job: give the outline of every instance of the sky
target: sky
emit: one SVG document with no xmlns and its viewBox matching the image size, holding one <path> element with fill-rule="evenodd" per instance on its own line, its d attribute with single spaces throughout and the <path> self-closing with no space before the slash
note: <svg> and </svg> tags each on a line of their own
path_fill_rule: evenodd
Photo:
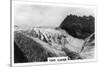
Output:
<svg viewBox="0 0 100 67">
<path fill-rule="evenodd" d="M 84 16 L 84 15 L 88 16 L 90 15 L 94 16 L 94 9 L 90 8 L 76 7 L 68 7 L 56 6 L 44 5 L 30 4 L 25 4 L 21 3 L 23 4 L 16 3 L 15 2 L 13 6 L 14 10 L 13 8 L 14 12 L 14 25 L 16 25 L 24 27 L 28 27 L 41 26 L 47 26 L 58 27 L 64 19 L 66 17 L 71 14 L 79 16 Z"/>
</svg>

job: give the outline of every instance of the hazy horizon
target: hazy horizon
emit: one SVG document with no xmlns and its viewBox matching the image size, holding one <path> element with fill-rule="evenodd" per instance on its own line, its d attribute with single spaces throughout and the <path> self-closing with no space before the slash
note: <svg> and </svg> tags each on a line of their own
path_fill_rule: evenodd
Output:
<svg viewBox="0 0 100 67">
<path fill-rule="evenodd" d="M 87 16 L 91 15 L 94 16 L 94 10 L 91 8 L 85 8 L 81 7 L 83 8 L 73 7 L 64 7 L 56 6 L 42 5 L 27 4 L 22 4 L 14 3 L 14 7 L 13 5 L 14 9 L 14 25 L 23 26 L 21 27 L 26 27 L 41 26 L 47 26 L 58 27 L 64 19 L 65 17 L 71 14 L 79 16 Z"/>
</svg>

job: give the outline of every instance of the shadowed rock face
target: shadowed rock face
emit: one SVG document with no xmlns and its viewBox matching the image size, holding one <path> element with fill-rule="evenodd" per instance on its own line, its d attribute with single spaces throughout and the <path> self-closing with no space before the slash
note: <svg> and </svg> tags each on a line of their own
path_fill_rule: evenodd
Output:
<svg viewBox="0 0 100 67">
<path fill-rule="evenodd" d="M 25 55 L 17 45 L 15 41 L 14 42 L 14 63 L 23 63 L 28 62 L 27 57 L 26 59 Z"/>
<path fill-rule="evenodd" d="M 84 16 L 82 17 L 74 15 L 70 15 L 66 17 L 62 23 L 61 22 L 60 28 L 64 29 L 64 30 L 74 37 L 82 39 L 84 39 L 94 32 L 94 25 L 95 27 L 94 22 L 95 20 L 93 16 Z"/>
</svg>

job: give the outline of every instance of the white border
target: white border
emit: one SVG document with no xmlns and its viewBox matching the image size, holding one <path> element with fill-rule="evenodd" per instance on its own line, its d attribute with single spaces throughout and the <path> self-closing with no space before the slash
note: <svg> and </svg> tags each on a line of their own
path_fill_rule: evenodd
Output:
<svg viewBox="0 0 100 67">
<path fill-rule="evenodd" d="M 42 65 L 53 64 L 57 64 L 68 63 L 66 64 L 71 63 L 79 63 L 84 62 L 97 61 L 97 53 L 96 55 L 97 49 L 97 38 L 96 40 L 97 36 L 95 35 L 95 47 L 96 45 L 95 50 L 95 58 L 93 59 L 79 60 L 69 60 L 66 62 L 39 62 L 25 63 L 18 63 L 14 64 L 14 53 L 13 55 L 14 51 L 13 53 L 14 49 L 13 47 L 14 47 L 13 43 L 14 35 L 14 27 L 13 29 L 14 25 L 14 6 L 13 8 L 14 3 L 21 4 L 28 4 L 41 5 L 45 5 L 56 6 L 69 7 L 76 7 L 89 8 L 94 8 L 95 10 L 95 23 L 96 21 L 95 26 L 95 34 L 98 34 L 97 33 L 97 27 L 96 29 L 97 25 L 97 13 L 96 15 L 97 11 L 96 13 L 97 9 L 96 11 L 97 7 L 94 5 L 82 5 L 72 4 L 58 3 L 52 3 L 44 2 L 40 2 L 30 1 L 32 2 L 26 1 L 27 2 L 21 1 L 12 1 L 12 21 L 11 25 L 12 23 L 11 28 L 12 28 L 11 31 L 12 29 L 11 34 L 12 34 L 11 39 L 12 40 L 11 43 L 12 52 L 11 55 L 12 59 L 11 60 L 11 65 L 14 66 L 27 66 L 38 65 Z"/>
</svg>

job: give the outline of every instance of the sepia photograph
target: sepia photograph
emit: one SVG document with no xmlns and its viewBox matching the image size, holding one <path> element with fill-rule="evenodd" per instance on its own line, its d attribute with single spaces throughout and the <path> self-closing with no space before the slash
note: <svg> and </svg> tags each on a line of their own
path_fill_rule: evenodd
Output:
<svg viewBox="0 0 100 67">
<path fill-rule="evenodd" d="M 79 62 L 85 60 L 87 60 L 96 59 L 95 54 L 96 54 L 95 33 L 96 14 L 96 10 L 95 6 L 83 5 L 75 5 L 51 3 L 29 2 L 19 1 L 13 0 L 12 3 L 12 62 L 14 65 L 21 64 L 28 64 L 32 63 L 33 65 L 37 63 L 49 63 L 65 63 L 77 61 L 79 60 Z"/>
</svg>

